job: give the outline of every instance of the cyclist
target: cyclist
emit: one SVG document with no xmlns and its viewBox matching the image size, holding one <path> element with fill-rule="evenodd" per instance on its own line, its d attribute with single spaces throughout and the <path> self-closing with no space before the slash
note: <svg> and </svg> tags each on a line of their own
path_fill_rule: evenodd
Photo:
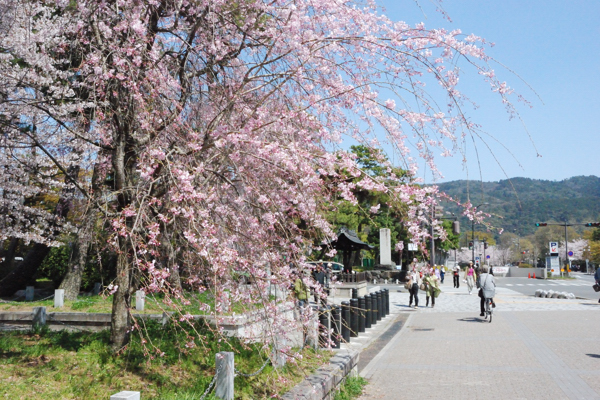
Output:
<svg viewBox="0 0 600 400">
<path fill-rule="evenodd" d="M 485 316 L 485 298 L 491 298 L 492 307 L 495 307 L 495 302 L 492 300 L 495 295 L 495 289 L 496 285 L 495 283 L 495 279 L 492 273 L 489 273 L 489 268 L 485 265 L 482 269 L 483 273 L 481 274 L 480 281 L 480 288 L 478 294 L 480 298 L 480 316 Z"/>
</svg>

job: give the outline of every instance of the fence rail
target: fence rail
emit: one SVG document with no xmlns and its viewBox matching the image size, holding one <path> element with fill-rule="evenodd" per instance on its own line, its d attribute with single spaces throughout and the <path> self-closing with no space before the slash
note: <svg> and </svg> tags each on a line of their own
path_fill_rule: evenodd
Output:
<svg viewBox="0 0 600 400">
<path fill-rule="evenodd" d="M 366 275 L 363 271 L 358 273 L 343 273 L 339 274 L 339 278 L 338 280 L 339 282 L 350 283 L 355 283 L 362 282 L 366 281 Z"/>
</svg>

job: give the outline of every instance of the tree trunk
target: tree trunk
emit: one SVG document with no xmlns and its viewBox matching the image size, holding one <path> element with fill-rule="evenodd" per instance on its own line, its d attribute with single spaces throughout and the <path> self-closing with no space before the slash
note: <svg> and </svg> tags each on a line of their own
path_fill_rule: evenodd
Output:
<svg viewBox="0 0 600 400">
<path fill-rule="evenodd" d="M 96 218 L 96 214 L 93 209 L 88 208 L 78 235 L 76 243 L 69 264 L 67 272 L 60 285 L 59 288 L 65 290 L 64 295 L 64 300 L 76 300 L 79 294 L 80 290 L 83 273 L 87 262 L 88 251 L 91 245 L 92 239 L 93 228 Z"/>
<path fill-rule="evenodd" d="M 128 254 L 129 254 L 128 238 L 120 238 L 120 251 L 117 261 L 117 271 L 115 283 L 118 287 L 113 297 L 113 303 L 111 319 L 111 332 L 110 341 L 113 352 L 117 352 L 124 348 L 129 341 L 129 330 L 131 323 L 130 313 L 131 301 L 131 287 L 130 283 L 131 273 Z"/>
<path fill-rule="evenodd" d="M 0 296 L 4 297 L 13 295 L 18 290 L 25 289 L 25 288 L 37 271 L 37 270 L 50 250 L 50 248 L 43 244 L 36 243 L 29 251 L 24 259 L 19 266 L 11 271 L 5 278 L 0 281 Z"/>
<path fill-rule="evenodd" d="M 93 237 L 93 231 L 97 216 L 97 214 L 92 204 L 88 204 L 77 238 L 73 253 L 69 263 L 68 270 L 59 287 L 65 290 L 64 296 L 65 300 L 76 300 L 80 291 L 82 278 L 87 262 L 88 253 Z M 98 164 L 94 164 L 92 179 L 92 188 L 91 192 L 95 199 L 97 195 L 100 191 L 98 183 Z"/>
<path fill-rule="evenodd" d="M 163 235 L 163 239 L 161 243 L 163 250 L 162 252 L 164 256 L 162 262 L 163 267 L 169 269 L 170 273 L 169 277 L 167 279 L 170 286 L 171 291 L 180 293 L 182 289 L 178 265 L 176 263 L 176 253 L 174 248 L 172 244 L 167 235 Z"/>
</svg>

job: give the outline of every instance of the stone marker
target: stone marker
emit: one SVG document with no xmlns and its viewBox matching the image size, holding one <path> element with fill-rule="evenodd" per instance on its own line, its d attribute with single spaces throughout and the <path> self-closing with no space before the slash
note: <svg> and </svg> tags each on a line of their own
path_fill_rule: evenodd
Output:
<svg viewBox="0 0 600 400">
<path fill-rule="evenodd" d="M 287 358 L 286 354 L 282 351 L 286 346 L 287 340 L 282 336 L 276 336 L 273 344 L 274 360 L 273 366 L 276 368 L 281 368 L 285 366 Z"/>
<path fill-rule="evenodd" d="M 144 291 L 140 290 L 136 291 L 136 310 L 139 311 L 144 311 L 145 295 Z"/>
<path fill-rule="evenodd" d="M 97 282 L 94 284 L 93 295 L 99 295 L 99 294 L 101 290 L 101 283 L 99 282 Z"/>
<path fill-rule="evenodd" d="M 34 287 L 32 286 L 27 286 L 25 292 L 25 300 L 28 301 L 33 301 L 34 297 Z"/>
<path fill-rule="evenodd" d="M 391 233 L 390 229 L 386 228 L 382 228 L 380 231 L 380 264 L 385 265 L 392 265 L 391 254 Z"/>
<path fill-rule="evenodd" d="M 64 306 L 64 289 L 57 289 L 55 290 L 54 301 L 54 307 L 56 308 L 60 308 Z"/>
<path fill-rule="evenodd" d="M 41 306 L 43 307 L 34 307 L 33 310 L 32 325 L 34 329 L 39 328 L 46 325 L 46 307 Z"/>
<path fill-rule="evenodd" d="M 130 391 L 123 391 L 118 393 L 111 396 L 109 400 L 140 400 L 140 392 Z"/>
<path fill-rule="evenodd" d="M 216 354 L 216 370 L 215 397 L 225 400 L 233 400 L 234 396 L 234 352 L 220 352 Z"/>
</svg>

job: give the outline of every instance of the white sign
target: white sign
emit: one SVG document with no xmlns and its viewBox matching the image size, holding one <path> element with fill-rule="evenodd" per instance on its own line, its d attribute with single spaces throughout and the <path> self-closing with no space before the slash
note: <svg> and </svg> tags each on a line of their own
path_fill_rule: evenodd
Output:
<svg viewBox="0 0 600 400">
<path fill-rule="evenodd" d="M 556 242 L 549 242 L 550 253 L 558 253 L 558 243 Z"/>
<path fill-rule="evenodd" d="M 509 267 L 502 266 L 504 267 L 492 267 L 493 273 L 496 274 L 504 274 L 508 273 L 509 269 Z"/>
<path fill-rule="evenodd" d="M 408 251 L 417 251 L 417 244 L 415 243 L 408 243 Z"/>
</svg>

